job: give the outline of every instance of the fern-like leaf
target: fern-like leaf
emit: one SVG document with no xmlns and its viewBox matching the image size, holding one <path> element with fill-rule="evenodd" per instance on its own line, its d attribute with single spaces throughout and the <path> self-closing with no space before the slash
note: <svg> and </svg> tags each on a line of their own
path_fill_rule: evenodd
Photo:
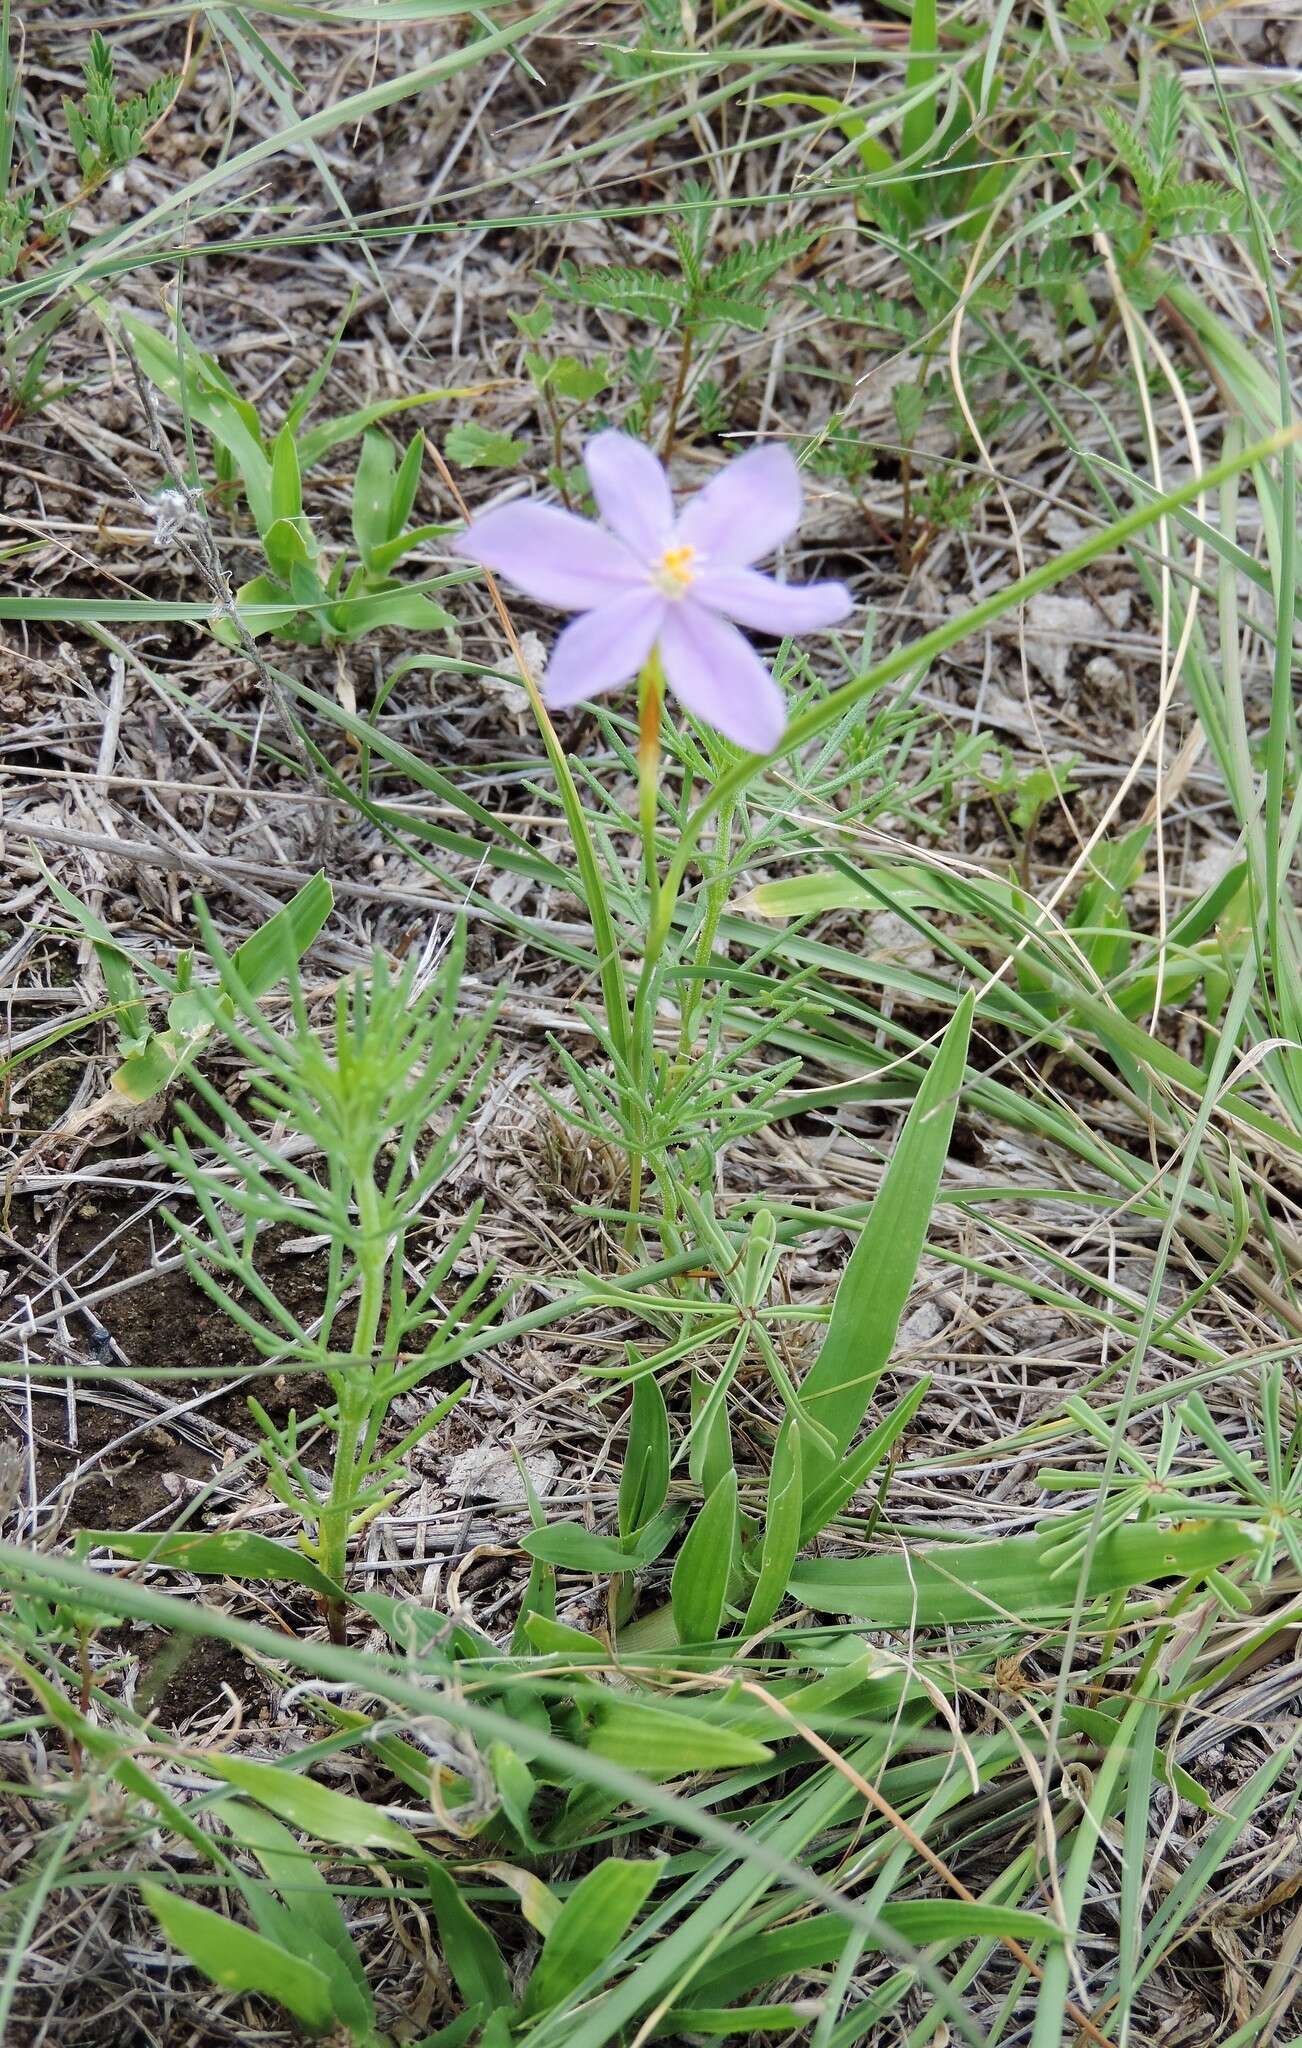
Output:
<svg viewBox="0 0 1302 2048">
<path fill-rule="evenodd" d="M 1117 155 L 1130 174 L 1146 211 L 1150 211 L 1157 197 L 1158 183 L 1156 168 L 1143 141 L 1120 112 L 1104 102 L 1099 108 L 1099 114 L 1112 142 Z"/>
<path fill-rule="evenodd" d="M 830 319 L 845 325 L 861 326 L 891 334 L 906 342 L 913 342 L 922 331 L 922 323 L 916 309 L 906 303 L 877 292 L 859 290 L 842 284 L 834 285 L 822 283 L 811 287 L 799 287 L 799 295 L 804 301 Z"/>
<path fill-rule="evenodd" d="M 544 282 L 552 297 L 649 321 L 666 327 L 687 302 L 687 289 L 683 281 L 659 273 L 609 265 L 581 271 L 568 258 L 561 263 L 556 278 Z"/>
<path fill-rule="evenodd" d="M 723 296 L 739 291 L 753 293 L 755 289 L 771 280 L 783 267 L 806 251 L 816 237 L 816 231 L 802 229 L 786 231 L 735 249 L 707 271 L 706 288 L 713 294 Z"/>
<path fill-rule="evenodd" d="M 1246 216 L 1246 205 L 1241 194 L 1212 180 L 1201 180 L 1171 186 L 1162 194 L 1159 221 L 1162 232 L 1223 232 L 1242 227 Z"/>
<path fill-rule="evenodd" d="M 1163 69 L 1154 81 L 1149 107 L 1147 139 L 1159 188 L 1168 184 L 1176 176 L 1183 114 L 1183 90 L 1178 73 L 1170 69 Z"/>
</svg>

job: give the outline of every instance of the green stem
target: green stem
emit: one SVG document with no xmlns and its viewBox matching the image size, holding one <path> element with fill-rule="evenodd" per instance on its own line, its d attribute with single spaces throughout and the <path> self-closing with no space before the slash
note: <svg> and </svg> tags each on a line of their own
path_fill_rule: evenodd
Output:
<svg viewBox="0 0 1302 2048">
<path fill-rule="evenodd" d="M 638 781 L 639 815 L 645 881 L 649 900 L 649 922 L 653 925 L 658 919 L 660 887 L 655 838 L 661 746 L 660 742 L 664 684 L 658 649 L 653 649 L 638 678 L 639 737 L 638 756 Z"/>
<path fill-rule="evenodd" d="M 897 558 L 901 570 L 907 574 L 911 567 L 913 528 L 912 493 L 912 450 L 907 445 L 903 451 L 901 462 L 902 503 L 900 532 L 897 547 Z"/>
<path fill-rule="evenodd" d="M 638 803 L 644 873 L 648 902 L 648 937 L 660 927 L 661 889 L 655 839 L 664 684 L 658 649 L 653 649 L 638 678 L 639 733 L 638 758 Z M 654 1083 L 654 1046 L 652 1020 L 645 1012 L 644 992 L 650 990 L 646 955 L 634 1002 L 629 1050 L 632 1075 L 632 1099 L 626 1103 L 626 1124 L 631 1134 L 642 1131 L 650 1091 Z M 631 1144 L 629 1154 L 629 1218 L 625 1232 L 625 1248 L 631 1253 L 637 1244 L 644 1173 L 644 1154 L 640 1144 Z"/>
<path fill-rule="evenodd" d="M 676 437 L 678 421 L 693 351 L 694 334 L 691 326 L 685 326 L 680 347 L 674 386 L 670 401 L 666 425 L 661 445 L 661 459 L 666 461 L 672 452 Z"/>
<path fill-rule="evenodd" d="M 727 901 L 729 864 L 734 805 L 728 802 L 720 813 L 707 888 L 705 913 L 695 953 L 695 965 L 698 971 L 685 990 L 680 1008 L 680 1059 L 685 1060 L 690 1056 L 696 1010 L 703 991 L 703 972 L 712 956 L 722 915 Z"/>
<path fill-rule="evenodd" d="M 342 1587 L 347 1571 L 347 1550 L 358 1487 L 358 1457 L 360 1440 L 371 1409 L 374 1376 L 371 1362 L 384 1308 L 387 1255 L 379 1195 L 368 1164 L 355 1179 L 359 1220 L 358 1261 L 361 1291 L 352 1351 L 356 1362 L 340 1373 L 337 1398 L 338 1420 L 330 1493 L 321 1514 L 319 1554 L 322 1571 Z M 329 1601 L 325 1614 L 332 1643 L 346 1642 L 345 1603 L 342 1598 Z"/>
</svg>

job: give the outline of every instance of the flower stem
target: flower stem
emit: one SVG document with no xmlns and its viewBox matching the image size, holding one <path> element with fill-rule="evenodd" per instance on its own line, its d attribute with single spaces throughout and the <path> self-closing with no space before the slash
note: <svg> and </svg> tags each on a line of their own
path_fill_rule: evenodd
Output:
<svg viewBox="0 0 1302 2048">
<path fill-rule="evenodd" d="M 658 650 L 653 648 L 638 678 L 639 731 L 638 762 L 639 821 L 648 905 L 648 949 L 652 934 L 661 928 L 661 888 L 656 851 L 655 834 L 660 760 L 664 681 Z M 644 1123 L 650 1091 L 653 1086 L 654 1044 L 650 1021 L 644 1014 L 644 995 L 649 989 L 649 954 L 644 951 L 643 968 L 634 1000 L 630 1047 L 635 1097 L 628 1105 L 630 1130 L 639 1130 Z M 631 1252 L 637 1241 L 645 1159 L 640 1146 L 629 1148 L 630 1189 L 625 1244 Z"/>
<path fill-rule="evenodd" d="M 695 961 L 699 973 L 688 982 L 681 1005 L 679 1057 L 684 1061 L 690 1056 L 696 1011 L 704 987 L 704 971 L 711 957 L 726 900 L 734 804 L 729 802 L 721 809 L 716 830 L 711 871 L 708 882 L 705 913 L 698 938 Z"/>
<path fill-rule="evenodd" d="M 658 651 L 653 649 L 638 678 L 639 724 L 638 769 L 639 815 L 645 879 L 649 898 L 650 924 L 655 925 L 659 914 L 660 881 L 656 856 L 655 833 L 661 744 L 661 723 L 664 691 L 663 676 Z"/>
</svg>

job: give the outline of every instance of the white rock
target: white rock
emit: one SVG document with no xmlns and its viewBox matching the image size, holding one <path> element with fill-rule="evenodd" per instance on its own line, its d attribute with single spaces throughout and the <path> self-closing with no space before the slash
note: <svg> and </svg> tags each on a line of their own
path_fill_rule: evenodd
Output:
<svg viewBox="0 0 1302 2048">
<path fill-rule="evenodd" d="M 1095 656 L 1086 664 L 1085 679 L 1095 701 L 1114 702 L 1125 691 L 1125 675 L 1119 664 L 1108 655 L 1100 654 Z"/>
<path fill-rule="evenodd" d="M 516 1462 L 516 1449 L 537 1494 L 545 1495 L 554 1483 L 558 1467 L 557 1454 L 545 1448 L 527 1449 L 505 1443 L 485 1441 L 469 1448 L 452 1459 L 443 1472 L 444 1491 L 463 1499 L 474 1499 L 508 1505 L 524 1505 L 527 1500 L 527 1492 Z"/>
<path fill-rule="evenodd" d="M 1078 520 L 1064 508 L 1055 506 L 1045 517 L 1043 528 L 1045 538 L 1064 548 L 1076 545 L 1084 536 L 1084 531 Z"/>
<path fill-rule="evenodd" d="M 903 1322 L 898 1334 L 898 1342 L 901 1347 L 917 1346 L 931 1340 L 943 1330 L 947 1320 L 942 1310 L 934 1301 L 926 1301 Z"/>
<path fill-rule="evenodd" d="M 1097 607 L 1088 598 L 1043 592 L 1028 604 L 1026 618 L 1026 648 L 1028 659 L 1059 696 L 1064 695 L 1068 665 L 1074 653 L 1083 648 L 1092 653 L 1106 625 Z"/>
<path fill-rule="evenodd" d="M 934 951 L 907 920 L 891 912 L 883 912 L 871 917 L 869 931 L 876 953 L 909 968 L 925 971 L 936 963 Z"/>
</svg>

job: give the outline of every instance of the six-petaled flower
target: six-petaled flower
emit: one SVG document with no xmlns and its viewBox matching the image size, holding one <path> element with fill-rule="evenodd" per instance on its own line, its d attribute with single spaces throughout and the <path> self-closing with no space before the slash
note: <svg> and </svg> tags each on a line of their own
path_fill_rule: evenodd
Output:
<svg viewBox="0 0 1302 2048">
<path fill-rule="evenodd" d="M 841 623 L 853 602 L 841 582 L 785 585 L 750 566 L 774 551 L 798 526 L 802 501 L 800 474 L 787 448 L 765 444 L 728 465 L 676 515 L 665 469 L 648 447 L 613 429 L 593 437 L 585 451 L 586 468 L 603 526 L 556 508 L 528 502 L 509 504 L 475 519 L 454 547 L 463 556 L 503 575 L 528 597 L 579 615 L 558 637 L 545 674 L 542 693 L 550 708 L 565 707 L 627 683 L 657 650 L 668 686 L 689 712 L 742 746 L 762 754 L 777 745 L 786 724 L 783 694 L 767 667 L 736 626 L 783 637 Z"/>
</svg>

